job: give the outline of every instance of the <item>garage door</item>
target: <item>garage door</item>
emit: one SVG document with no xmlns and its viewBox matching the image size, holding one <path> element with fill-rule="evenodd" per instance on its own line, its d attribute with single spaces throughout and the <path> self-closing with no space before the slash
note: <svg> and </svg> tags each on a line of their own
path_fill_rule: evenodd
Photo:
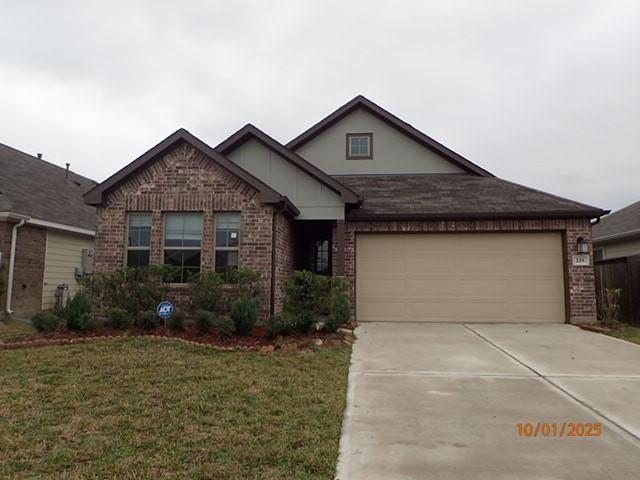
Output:
<svg viewBox="0 0 640 480">
<path fill-rule="evenodd" d="M 562 245 L 560 233 L 504 234 L 359 234 L 356 239 L 356 313 L 358 321 L 485 322 L 563 322 L 565 314 Z"/>
</svg>

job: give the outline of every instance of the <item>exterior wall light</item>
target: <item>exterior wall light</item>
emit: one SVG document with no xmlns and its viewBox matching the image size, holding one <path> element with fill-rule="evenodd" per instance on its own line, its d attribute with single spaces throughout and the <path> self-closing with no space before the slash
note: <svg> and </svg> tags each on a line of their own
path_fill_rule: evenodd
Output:
<svg viewBox="0 0 640 480">
<path fill-rule="evenodd" d="M 580 236 L 577 240 L 577 248 L 578 254 L 588 254 L 589 252 L 589 245 L 588 241 L 581 237 Z"/>
</svg>

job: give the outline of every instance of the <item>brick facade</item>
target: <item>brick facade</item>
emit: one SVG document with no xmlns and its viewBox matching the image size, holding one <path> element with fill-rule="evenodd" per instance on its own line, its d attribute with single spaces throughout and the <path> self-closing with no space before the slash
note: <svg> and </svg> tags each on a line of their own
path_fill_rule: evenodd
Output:
<svg viewBox="0 0 640 480">
<path fill-rule="evenodd" d="M 442 232 L 515 232 L 557 231 L 563 233 L 563 253 L 566 259 L 566 272 L 568 321 L 572 322 L 596 319 L 595 279 L 593 266 L 572 266 L 571 261 L 572 256 L 577 254 L 577 239 L 581 237 L 588 241 L 591 249 L 591 226 L 588 219 L 542 219 L 536 220 L 428 221 L 372 222 L 347 222 L 345 234 L 345 277 L 355 286 L 356 234 L 361 233 L 386 233 L 395 232 L 418 233 Z M 352 292 L 352 301 L 355 306 L 355 287 Z"/>
<path fill-rule="evenodd" d="M 274 237 L 275 251 L 274 260 L 275 264 L 274 269 L 274 312 L 278 313 L 282 311 L 284 296 L 284 284 L 294 270 L 295 248 L 295 243 L 293 221 L 279 213 L 275 215 L 275 228 Z"/>
<path fill-rule="evenodd" d="M 41 310 L 42 303 L 43 280 L 46 246 L 46 238 L 47 234 L 45 229 L 24 225 L 18 229 L 14 273 L 12 301 L 12 310 L 20 315 L 28 316 Z M 10 222 L 0 222 L 0 249 L 3 253 L 4 257 L 3 261 L 4 267 L 1 273 L 6 281 L 8 274 L 12 229 L 15 224 Z M 2 309 L 4 311 L 6 299 L 6 295 L 1 295 Z"/>
<path fill-rule="evenodd" d="M 203 232 L 201 258 L 202 271 L 214 269 L 215 241 L 215 212 L 239 211 L 241 215 L 240 252 L 240 267 L 261 271 L 263 284 L 262 317 L 269 311 L 270 303 L 273 207 L 262 205 L 254 188 L 215 163 L 197 149 L 183 143 L 176 146 L 153 163 L 106 194 L 104 204 L 97 209 L 97 221 L 95 267 L 97 272 L 111 272 L 124 267 L 126 260 L 127 212 L 152 212 L 150 263 L 159 264 L 163 262 L 163 215 L 167 212 L 203 212 Z M 187 288 L 177 286 L 169 295 L 184 307 L 189 298 Z"/>
</svg>

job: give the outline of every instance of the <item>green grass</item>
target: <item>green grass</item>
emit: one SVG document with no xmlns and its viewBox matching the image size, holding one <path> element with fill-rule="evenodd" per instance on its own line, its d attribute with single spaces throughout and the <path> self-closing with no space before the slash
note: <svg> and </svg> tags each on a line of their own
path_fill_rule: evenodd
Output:
<svg viewBox="0 0 640 480">
<path fill-rule="evenodd" d="M 608 333 L 608 335 L 638 344 L 640 344 L 640 328 L 633 326 L 628 325 L 624 325 L 619 329 Z"/>
<path fill-rule="evenodd" d="M 350 349 L 343 347 L 326 348 L 311 352 L 290 354 L 249 352 L 219 352 L 205 348 L 148 339 L 133 339 L 81 345 L 0 351 L 0 478 L 75 479 L 85 478 L 100 479 L 332 479 L 334 474 L 345 396 Z"/>
<path fill-rule="evenodd" d="M 24 322 L 16 320 L 9 320 L 6 322 L 0 320 L 0 342 L 5 342 L 18 341 L 36 333 L 36 331 L 34 327 Z"/>
</svg>

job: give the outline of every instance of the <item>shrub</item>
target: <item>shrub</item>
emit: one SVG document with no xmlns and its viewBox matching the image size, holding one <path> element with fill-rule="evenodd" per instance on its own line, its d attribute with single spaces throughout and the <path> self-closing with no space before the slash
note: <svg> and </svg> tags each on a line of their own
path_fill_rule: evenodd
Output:
<svg viewBox="0 0 640 480">
<path fill-rule="evenodd" d="M 146 267 L 125 268 L 109 274 L 95 274 L 87 287 L 90 292 L 110 308 L 118 308 L 126 310 L 133 316 L 150 309 L 155 309 L 156 305 L 165 298 L 168 288 L 168 282 L 175 271 L 174 267 L 163 265 L 154 265 Z"/>
<path fill-rule="evenodd" d="M 214 320 L 214 316 L 212 312 L 200 309 L 201 310 L 196 311 L 194 325 L 197 331 L 203 333 L 207 333 L 211 330 Z"/>
<path fill-rule="evenodd" d="M 260 281 L 261 277 L 261 272 L 255 270 L 239 268 L 241 269 L 229 271 L 225 275 L 226 283 L 235 285 L 237 293 L 240 297 L 247 297 L 257 300 L 262 290 Z"/>
<path fill-rule="evenodd" d="M 308 271 L 297 271 L 285 282 L 285 288 L 284 311 L 291 319 L 296 330 L 306 332 L 319 322 L 320 315 L 325 313 L 328 294 L 330 291 L 330 277 L 315 274 Z"/>
<path fill-rule="evenodd" d="M 267 329 L 269 338 L 274 338 L 280 335 L 285 335 L 290 333 L 295 330 L 295 325 L 290 316 L 283 314 L 277 314 L 270 316 L 267 322 Z"/>
<path fill-rule="evenodd" d="M 220 311 L 222 309 L 223 291 L 223 279 L 220 274 L 212 271 L 206 271 L 193 275 L 190 280 L 191 296 L 193 304 L 195 308 L 212 312 Z"/>
<path fill-rule="evenodd" d="M 38 331 L 43 332 L 52 332 L 56 330 L 60 327 L 61 323 L 61 319 L 57 316 L 51 312 L 44 311 L 36 314 L 32 317 L 32 324 Z"/>
<path fill-rule="evenodd" d="M 91 307 L 90 297 L 85 293 L 79 290 L 68 302 L 62 313 L 66 321 L 66 326 L 69 330 L 86 331 L 91 330 L 95 328 L 95 323 L 90 315 Z"/>
<path fill-rule="evenodd" d="M 131 313 L 124 309 L 117 307 L 113 307 L 108 312 L 108 322 L 110 326 L 116 329 L 130 329 L 133 325 L 133 317 Z"/>
<path fill-rule="evenodd" d="M 67 318 L 66 325 L 69 330 L 84 331 L 82 332 L 91 331 L 96 328 L 96 323 L 90 313 L 86 312 L 78 316 L 74 317 Z"/>
<path fill-rule="evenodd" d="M 146 330 L 152 330 L 158 327 L 159 321 L 155 311 L 150 310 L 145 311 L 141 312 L 136 316 L 134 323 L 136 327 Z"/>
<path fill-rule="evenodd" d="M 622 293 L 622 289 L 605 289 L 600 308 L 600 319 L 602 324 L 608 326 L 613 326 L 617 325 L 619 321 L 620 309 L 619 303 Z"/>
<path fill-rule="evenodd" d="M 230 317 L 226 316 L 221 316 L 212 321 L 212 325 L 221 339 L 222 338 L 228 338 L 234 333 L 236 328 L 233 321 Z"/>
<path fill-rule="evenodd" d="M 184 324 L 185 316 L 183 312 L 179 310 L 175 310 L 170 316 L 167 321 L 168 328 L 174 331 L 180 331 L 184 330 Z"/>
<path fill-rule="evenodd" d="M 351 307 L 349 299 L 349 283 L 343 279 L 335 277 L 331 279 L 331 286 L 326 305 L 327 313 L 327 317 L 324 325 L 324 329 L 330 332 L 335 332 L 339 326 L 349 321 L 351 316 Z"/>
<path fill-rule="evenodd" d="M 250 335 L 257 320 L 257 305 L 256 301 L 246 297 L 242 297 L 233 303 L 230 315 L 235 327 L 236 332 L 240 335 L 246 336 Z"/>
</svg>

